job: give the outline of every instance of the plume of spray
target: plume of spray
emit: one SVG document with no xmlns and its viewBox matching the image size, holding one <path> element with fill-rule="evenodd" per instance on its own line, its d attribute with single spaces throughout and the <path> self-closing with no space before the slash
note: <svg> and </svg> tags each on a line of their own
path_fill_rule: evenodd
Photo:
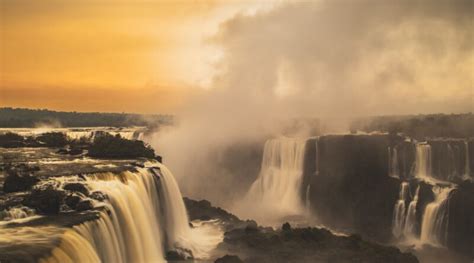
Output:
<svg viewBox="0 0 474 263">
<path fill-rule="evenodd" d="M 177 177 L 184 194 L 196 198 L 205 198 L 222 205 L 229 199 L 246 193 L 237 189 L 247 189 L 258 174 L 236 175 L 220 165 L 226 157 L 225 150 L 236 145 L 248 145 L 258 148 L 261 156 L 266 138 L 282 134 L 288 119 L 317 117 L 331 128 L 342 129 L 347 128 L 346 121 L 354 117 L 366 115 L 425 113 L 437 111 L 460 112 L 472 110 L 474 53 L 472 14 L 472 1 L 457 0 L 413 1 L 404 0 L 384 1 L 363 0 L 357 1 L 316 1 L 281 4 L 272 9 L 250 15 L 239 14 L 222 23 L 218 32 L 209 41 L 222 49 L 223 54 L 210 88 L 191 99 L 186 107 L 177 112 L 178 119 L 175 126 L 155 134 L 151 142 Z M 309 136 L 309 129 L 301 129 L 295 136 Z M 243 169 L 252 164 L 238 163 Z"/>
</svg>

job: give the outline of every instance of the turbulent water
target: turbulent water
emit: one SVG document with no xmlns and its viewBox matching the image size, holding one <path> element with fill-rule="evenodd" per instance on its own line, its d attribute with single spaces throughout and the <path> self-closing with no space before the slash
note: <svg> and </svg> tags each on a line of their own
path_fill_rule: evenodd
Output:
<svg viewBox="0 0 474 263">
<path fill-rule="evenodd" d="M 282 137 L 282 138 L 268 140 L 265 144 L 260 174 L 249 190 L 242 204 L 244 208 L 239 210 L 239 214 L 244 217 L 255 218 L 257 221 L 271 224 L 278 223 L 280 219 L 286 216 L 301 215 L 304 211 L 304 205 L 300 197 L 302 182 L 304 157 L 306 141 L 305 139 L 299 139 Z M 245 209 L 245 207 L 253 207 L 253 209 Z"/>
<path fill-rule="evenodd" d="M 406 201 L 408 196 L 409 187 L 408 183 L 404 182 L 403 181 L 400 187 L 399 199 L 395 205 L 393 215 L 393 221 L 392 232 L 394 236 L 398 238 L 402 235 L 405 222 L 406 205 L 405 204 Z"/>
<path fill-rule="evenodd" d="M 435 195 L 435 200 L 431 203 L 426 206 L 422 221 L 421 234 L 420 239 L 422 243 L 434 245 L 444 245 L 447 237 L 448 222 L 447 217 L 447 210 L 449 193 L 454 189 L 450 187 L 443 187 L 436 186 L 433 188 L 433 192 Z"/>
<path fill-rule="evenodd" d="M 137 172 L 126 172 L 119 174 L 107 173 L 95 174 L 86 176 L 87 186 L 94 191 L 100 191 L 106 194 L 108 199 L 104 202 L 96 202 L 96 208 L 101 211 L 99 219 L 83 223 L 65 231 L 58 246 L 54 248 L 50 257 L 42 259 L 42 262 L 112 262 L 116 263 L 127 262 L 165 262 L 165 251 L 174 250 L 188 257 L 205 258 L 209 253 L 222 239 L 222 233 L 210 227 L 190 229 L 189 223 L 187 214 L 179 188 L 172 174 L 164 165 L 154 162 L 150 168 L 139 168 Z"/>
<path fill-rule="evenodd" d="M 416 192 L 412 200 L 413 201 L 410 201 L 406 215 L 405 225 L 404 226 L 403 233 L 406 238 L 411 239 L 415 237 L 416 218 L 417 212 L 417 208 L 419 195 L 420 187 L 418 186 L 416 190 Z"/>
</svg>

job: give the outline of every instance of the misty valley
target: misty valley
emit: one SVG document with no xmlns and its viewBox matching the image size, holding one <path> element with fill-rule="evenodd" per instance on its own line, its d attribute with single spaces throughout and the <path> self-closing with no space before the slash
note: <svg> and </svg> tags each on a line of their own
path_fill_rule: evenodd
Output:
<svg viewBox="0 0 474 263">
<path fill-rule="evenodd" d="M 187 169 L 171 164 L 186 175 L 175 177 L 167 165 L 167 155 L 161 153 L 157 138 L 165 137 L 166 129 L 175 125 L 170 121 L 158 126 L 56 128 L 45 126 L 34 128 L 0 128 L 1 173 L 0 218 L 0 262 L 357 262 L 469 262 L 474 256 L 474 141 L 472 137 L 459 135 L 472 130 L 472 114 L 421 117 L 414 127 L 412 117 L 354 122 L 349 133 L 323 132 L 320 122 L 303 120 L 287 123 L 279 135 L 267 135 L 245 141 L 236 140 L 207 152 L 203 149 L 193 166 L 180 159 Z M 446 132 L 454 136 L 431 136 L 441 130 L 436 125 L 440 118 L 467 124 Z M 424 127 L 434 126 L 426 137 Z"/>
</svg>

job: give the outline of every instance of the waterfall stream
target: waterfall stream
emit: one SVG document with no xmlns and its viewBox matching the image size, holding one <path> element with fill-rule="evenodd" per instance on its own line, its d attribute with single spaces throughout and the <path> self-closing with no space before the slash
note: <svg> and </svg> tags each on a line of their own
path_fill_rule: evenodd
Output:
<svg viewBox="0 0 474 263">
<path fill-rule="evenodd" d="M 221 232 L 207 227 L 191 229 L 189 225 L 189 221 L 180 190 L 171 172 L 162 164 L 153 161 L 150 168 L 137 168 L 137 172 L 124 172 L 120 174 L 107 173 L 95 174 L 86 176 L 87 186 L 94 191 L 99 191 L 107 195 L 107 200 L 103 202 L 96 202 L 96 207 L 100 212 L 99 219 L 86 222 L 66 230 L 62 236 L 59 246 L 53 249 L 51 256 L 42 260 L 42 262 L 112 262 L 116 263 L 135 262 L 164 262 L 165 251 L 174 250 L 186 257 L 204 258 L 221 242 L 223 237 Z"/>
<path fill-rule="evenodd" d="M 429 144 L 425 143 L 420 143 L 416 145 L 416 158 L 415 163 L 416 161 L 415 171 L 416 177 L 423 179 L 431 180 L 432 171 L 432 167 L 431 160 L 432 160 L 431 153 L 431 147 Z"/>
<path fill-rule="evenodd" d="M 447 187 L 433 186 L 433 192 L 435 195 L 435 200 L 426 206 L 422 221 L 421 234 L 420 238 L 421 242 L 425 244 L 438 245 L 444 245 L 447 237 L 448 221 L 447 213 L 448 201 L 449 194 L 453 188 Z"/>
<path fill-rule="evenodd" d="M 409 206 L 407 211 L 405 225 L 403 231 L 405 238 L 409 238 L 410 239 L 415 237 L 416 218 L 417 211 L 417 207 L 419 195 L 420 187 L 418 186 L 416 190 L 416 192 L 412 200 L 409 204 Z"/>
<path fill-rule="evenodd" d="M 402 235 L 405 221 L 406 205 L 405 203 L 407 199 L 409 188 L 409 184 L 406 182 L 402 182 L 400 188 L 399 199 L 395 205 L 393 215 L 393 219 L 392 232 L 394 236 L 398 238 Z"/>
<path fill-rule="evenodd" d="M 286 216 L 303 215 L 305 208 L 301 196 L 301 192 L 304 156 L 306 143 L 306 139 L 299 139 L 282 137 L 282 138 L 268 140 L 265 144 L 260 174 L 249 190 L 243 201 L 239 210 L 239 214 L 244 217 L 255 218 L 257 221 L 271 224 L 278 223 L 280 219 Z M 254 209 L 247 209 L 252 206 Z"/>
</svg>

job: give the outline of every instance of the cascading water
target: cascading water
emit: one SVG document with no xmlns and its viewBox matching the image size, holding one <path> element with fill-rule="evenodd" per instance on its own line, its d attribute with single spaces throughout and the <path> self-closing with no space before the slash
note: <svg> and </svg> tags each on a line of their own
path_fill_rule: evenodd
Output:
<svg viewBox="0 0 474 263">
<path fill-rule="evenodd" d="M 433 192 L 435 195 L 435 200 L 431 203 L 426 206 L 422 221 L 420 241 L 425 244 L 429 244 L 438 246 L 444 244 L 446 240 L 447 236 L 448 222 L 447 212 L 448 206 L 448 201 L 449 193 L 454 189 L 451 187 L 447 187 L 433 186 Z"/>
<path fill-rule="evenodd" d="M 260 222 L 270 223 L 268 224 L 278 223 L 282 217 L 294 215 L 302 215 L 304 211 L 304 205 L 301 199 L 301 192 L 303 169 L 303 165 L 306 141 L 305 139 L 299 139 L 282 137 L 282 138 L 268 140 L 265 144 L 260 174 L 251 187 L 243 201 L 239 210 L 239 214 L 245 217 L 254 218 Z M 253 211 L 259 211 L 254 214 Z"/>
<path fill-rule="evenodd" d="M 463 180 L 464 179 L 466 180 L 471 178 L 470 173 L 470 167 L 469 160 L 470 162 L 469 149 L 469 144 L 467 140 L 465 142 L 464 140 L 465 148 L 465 164 Z"/>
<path fill-rule="evenodd" d="M 189 251 L 185 256 L 204 257 L 222 240 L 222 233 L 218 231 L 197 229 L 190 229 L 187 213 L 181 194 L 172 174 L 165 166 L 154 161 L 151 168 L 139 168 L 137 172 L 126 172 L 119 174 L 105 173 L 86 176 L 86 183 L 91 190 L 103 192 L 107 197 L 106 201 L 96 203 L 96 208 L 100 211 L 99 219 L 83 223 L 67 230 L 62 236 L 60 245 L 53 250 L 49 258 L 45 258 L 42 262 L 112 262 L 116 263 L 135 262 L 165 262 L 164 255 L 164 249 L 177 251 L 183 253 Z"/>
<path fill-rule="evenodd" d="M 409 185 L 407 182 L 402 182 L 400 187 L 399 198 L 399 199 L 395 205 L 393 213 L 392 234 L 393 232 L 394 236 L 398 238 L 402 235 L 405 221 L 405 217 L 406 207 L 405 203 L 408 195 Z"/>
<path fill-rule="evenodd" d="M 425 143 L 418 143 L 416 146 L 416 162 L 415 171 L 416 177 L 423 179 L 431 179 L 432 172 L 432 168 L 431 161 L 432 160 L 431 153 L 431 147 L 429 144 Z"/>
<path fill-rule="evenodd" d="M 396 178 L 399 178 L 399 171 L 398 156 L 398 152 L 396 146 L 392 148 L 390 147 L 388 148 L 389 164 L 389 176 Z"/>
<path fill-rule="evenodd" d="M 416 217 L 417 210 L 416 209 L 418 202 L 420 187 L 418 186 L 415 194 L 412 201 L 410 202 L 406 215 L 405 225 L 403 231 L 404 236 L 407 238 L 413 238 L 415 237 Z"/>
</svg>

